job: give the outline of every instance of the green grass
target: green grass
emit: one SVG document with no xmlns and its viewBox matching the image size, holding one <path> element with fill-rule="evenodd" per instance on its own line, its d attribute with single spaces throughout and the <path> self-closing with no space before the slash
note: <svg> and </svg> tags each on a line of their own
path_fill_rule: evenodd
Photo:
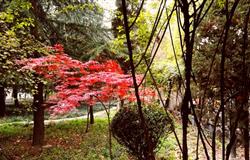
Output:
<svg viewBox="0 0 250 160">
<path fill-rule="evenodd" d="M 88 133 L 85 133 L 86 121 L 78 120 L 63 122 L 56 124 L 47 125 L 45 129 L 46 133 L 45 139 L 46 143 L 42 149 L 35 148 L 31 146 L 32 132 L 32 125 L 11 124 L 13 125 L 8 124 L 0 126 L 0 143 L 3 150 L 5 154 L 9 155 L 12 159 L 37 160 L 109 160 L 108 136 L 107 127 L 108 129 L 107 118 L 95 118 L 95 124 L 90 126 Z M 169 138 L 163 140 L 162 146 L 159 150 L 157 156 L 159 160 L 172 160 L 176 159 L 175 154 L 177 146 L 173 135 L 170 135 Z M 126 160 L 131 159 L 126 152 L 126 149 L 120 145 L 113 138 L 113 145 L 112 149 L 114 160 Z"/>
<path fill-rule="evenodd" d="M 46 126 L 45 131 L 45 145 L 42 149 L 31 147 L 32 136 L 32 125 L 12 124 L 4 124 L 0 125 L 0 147 L 4 153 L 10 157 L 9 159 L 38 160 L 109 160 L 108 134 L 107 130 L 108 130 L 107 118 L 95 118 L 95 124 L 90 126 L 88 133 L 85 133 L 86 124 L 86 120 L 76 120 L 63 122 Z M 174 160 L 181 159 L 181 153 L 177 144 L 174 134 L 170 134 L 167 138 L 163 138 L 161 146 L 157 153 L 157 160 Z M 188 130 L 188 139 L 189 155 L 190 159 L 195 159 L 196 140 L 197 132 L 195 127 L 190 126 Z M 132 158 L 127 153 L 125 148 L 117 143 L 115 139 L 113 139 L 113 147 L 112 149 L 114 160 L 127 160 Z M 180 124 L 176 122 L 176 133 L 181 141 L 182 130 Z M 200 146 L 200 151 L 199 155 L 200 159 L 206 159 L 201 144 Z M 2 160 L 1 153 L 0 149 L 0 160 Z"/>
<path fill-rule="evenodd" d="M 31 148 L 32 126 L 26 125 L 6 125 L 0 126 L 0 143 L 5 153 L 14 159 L 18 157 L 22 159 L 29 160 L 91 160 L 98 159 L 103 160 L 109 159 L 108 145 L 107 120 L 105 119 L 96 119 L 95 124 L 90 127 L 88 133 L 85 133 L 86 122 L 81 120 L 66 122 L 61 123 L 47 126 L 46 129 L 46 138 L 45 136 L 46 144 L 42 150 L 32 147 Z M 124 148 L 118 144 L 114 139 L 113 142 L 113 152 L 115 159 L 123 160 L 127 160 L 128 158 Z"/>
<path fill-rule="evenodd" d="M 24 108 L 14 108 L 14 106 L 12 105 L 8 105 L 7 107 L 8 115 L 3 118 L 0 118 L 0 124 L 7 123 L 24 121 L 28 121 L 26 122 L 32 121 L 33 117 L 33 112 Z M 53 118 L 60 119 L 65 118 L 69 118 L 83 116 L 87 114 L 87 107 L 83 105 L 82 106 L 72 110 L 72 111 L 69 112 L 64 114 L 58 115 L 55 117 Z M 104 110 L 102 105 L 98 104 L 93 107 L 93 111 L 96 112 Z M 45 120 L 49 119 L 50 118 L 50 114 L 45 109 Z"/>
</svg>

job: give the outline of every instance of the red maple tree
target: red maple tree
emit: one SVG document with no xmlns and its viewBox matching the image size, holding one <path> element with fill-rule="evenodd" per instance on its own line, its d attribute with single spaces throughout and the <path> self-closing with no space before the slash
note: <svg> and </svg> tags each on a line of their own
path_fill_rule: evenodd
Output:
<svg viewBox="0 0 250 160">
<path fill-rule="evenodd" d="M 133 85 L 131 76 L 124 74 L 121 68 L 117 62 L 113 60 L 109 60 L 102 63 L 92 60 L 84 63 L 80 61 L 73 59 L 63 52 L 63 46 L 58 44 L 53 47 L 49 49 L 54 51 L 54 53 L 44 57 L 38 58 L 31 58 L 18 61 L 19 64 L 23 65 L 22 70 L 31 70 L 55 84 L 56 93 L 50 97 L 49 101 L 50 100 L 57 101 L 56 105 L 50 107 L 56 113 L 63 113 L 68 111 L 80 105 L 81 101 L 85 103 L 92 106 L 98 102 L 107 102 L 113 100 L 122 99 L 126 99 L 130 101 L 135 101 L 134 95 L 130 89 Z M 141 94 L 146 102 L 151 101 L 155 94 L 153 90 L 148 88 L 143 88 Z"/>
</svg>

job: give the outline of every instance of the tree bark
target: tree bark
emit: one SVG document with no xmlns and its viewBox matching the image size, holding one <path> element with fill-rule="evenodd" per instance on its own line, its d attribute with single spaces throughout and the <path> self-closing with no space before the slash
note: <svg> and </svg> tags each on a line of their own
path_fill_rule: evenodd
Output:
<svg viewBox="0 0 250 160">
<path fill-rule="evenodd" d="M 122 9 L 124 25 L 124 29 L 126 36 L 127 45 L 129 56 L 129 60 L 131 71 L 133 82 L 134 89 L 136 98 L 138 112 L 140 119 L 140 123 L 144 131 L 144 137 L 147 144 L 147 150 L 144 154 L 144 158 L 147 160 L 155 160 L 155 157 L 153 148 L 151 144 L 151 140 L 149 136 L 149 132 L 142 110 L 142 106 L 140 97 L 139 92 L 139 85 L 137 84 L 135 67 L 133 57 L 133 51 L 130 36 L 128 22 L 127 12 L 127 8 L 126 1 L 124 0 L 122 0 Z"/>
<path fill-rule="evenodd" d="M 171 96 L 172 88 L 173 86 L 171 78 L 169 81 L 168 92 L 168 93 L 165 103 L 165 107 L 164 105 L 165 110 L 168 110 L 169 109 L 169 105 Z"/>
<path fill-rule="evenodd" d="M 4 117 L 6 113 L 6 109 L 5 98 L 5 94 L 4 87 L 2 86 L 0 86 L 0 117 Z"/>
<path fill-rule="evenodd" d="M 33 140 L 32 145 L 35 146 L 42 146 L 44 142 L 44 109 L 42 105 L 43 101 L 43 86 L 42 82 L 39 82 L 37 85 L 37 92 L 34 96 L 33 105 L 34 109 L 33 114 L 34 125 L 33 130 Z"/>
<path fill-rule="evenodd" d="M 14 104 L 16 108 L 19 108 L 20 107 L 18 99 L 18 89 L 15 87 L 13 87 L 13 92 Z"/>
<path fill-rule="evenodd" d="M 249 106 L 248 102 L 249 98 L 248 89 L 248 82 L 247 82 L 249 78 L 247 73 L 248 67 L 246 63 L 246 51 L 248 47 L 248 25 L 250 17 L 250 8 L 249 8 L 247 13 L 246 16 L 244 24 L 245 24 L 244 29 L 244 33 L 243 38 L 244 40 L 242 48 L 243 58 L 242 56 L 243 62 L 243 90 L 244 88 L 243 95 L 244 99 L 243 103 L 244 107 L 244 113 L 246 118 L 244 121 L 243 138 L 244 136 L 244 146 L 245 160 L 249 160 L 250 159 L 249 156 L 249 140 Z"/>
<path fill-rule="evenodd" d="M 182 134 L 182 138 L 183 160 L 188 160 L 188 156 L 187 137 L 188 120 L 189 110 L 189 104 L 191 96 L 190 82 L 191 78 L 192 62 L 193 43 L 192 45 L 191 43 L 190 38 L 190 25 L 189 21 L 190 21 L 189 9 L 189 5 L 187 1 L 185 0 L 183 0 L 182 3 L 183 3 L 183 7 L 181 9 L 182 12 L 184 17 L 184 41 L 186 49 L 185 54 L 184 52 L 185 71 L 185 90 L 184 97 L 181 108 L 182 124 L 182 129 L 183 133 Z"/>
<path fill-rule="evenodd" d="M 249 138 L 249 112 L 247 111 L 245 111 L 246 115 L 246 119 L 243 132 L 244 142 L 244 148 L 245 160 L 249 160 L 249 144 L 250 146 L 249 141 L 250 141 Z M 247 108 L 248 110 L 248 107 Z"/>
<path fill-rule="evenodd" d="M 90 120 L 90 124 L 94 124 L 94 119 L 93 106 L 89 106 L 89 110 Z"/>
</svg>

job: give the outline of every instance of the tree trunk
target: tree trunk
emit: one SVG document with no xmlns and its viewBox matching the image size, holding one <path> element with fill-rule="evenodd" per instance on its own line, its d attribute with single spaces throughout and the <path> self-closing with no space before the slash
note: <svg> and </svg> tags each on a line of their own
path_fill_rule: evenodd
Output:
<svg viewBox="0 0 250 160">
<path fill-rule="evenodd" d="M 248 104 L 246 108 L 247 110 L 245 112 L 246 116 L 245 114 L 246 118 L 244 124 L 243 134 L 244 140 L 244 148 L 245 156 L 245 160 L 249 160 L 249 144 L 250 146 L 249 141 L 250 141 L 249 138 L 249 117 Z"/>
<path fill-rule="evenodd" d="M 5 98 L 5 94 L 4 87 L 2 86 L 0 86 L 0 117 L 4 117 L 5 115 L 6 109 Z"/>
<path fill-rule="evenodd" d="M 237 149 L 237 146 L 236 148 L 237 142 L 237 137 L 236 135 L 233 145 L 232 143 L 231 152 L 230 159 L 234 160 L 236 157 L 237 151 L 236 153 Z M 233 129 L 232 125 L 233 121 L 232 123 L 233 118 L 234 115 L 236 118 L 237 115 L 230 114 L 233 115 L 231 118 L 230 116 L 230 134 L 232 138 L 233 133 L 234 135 L 236 131 Z M 230 140 L 230 137 L 229 138 Z"/>
<path fill-rule="evenodd" d="M 165 107 L 164 105 L 165 110 L 169 109 L 169 105 L 171 96 L 172 88 L 173 87 L 171 79 L 169 80 L 168 93 L 165 103 Z"/>
<path fill-rule="evenodd" d="M 120 100 L 120 108 L 123 108 L 124 106 L 124 99 Z"/>
<path fill-rule="evenodd" d="M 16 87 L 13 88 L 13 92 L 14 104 L 16 108 L 17 108 L 21 107 L 19 106 L 18 95 L 18 91 Z"/>
<path fill-rule="evenodd" d="M 236 140 L 232 147 L 231 152 L 230 160 L 231 158 L 232 160 L 236 159 L 237 151 L 237 147 L 236 146 L 237 142 Z"/>
<path fill-rule="evenodd" d="M 90 112 L 89 114 L 89 109 L 88 107 L 87 115 L 87 119 L 86 126 L 85 133 L 87 133 L 89 128 L 89 118 Z"/>
<path fill-rule="evenodd" d="M 44 109 L 42 105 L 43 101 L 43 86 L 42 82 L 39 82 L 37 86 L 38 86 L 37 91 L 37 92 L 34 96 L 33 105 L 34 109 L 33 113 L 34 119 L 33 136 L 33 146 L 42 146 L 44 142 Z"/>
<path fill-rule="evenodd" d="M 187 136 L 188 121 L 189 109 L 189 103 L 191 100 L 191 93 L 190 84 L 192 67 L 192 63 L 193 45 L 190 39 L 190 26 L 189 22 L 190 18 L 189 13 L 189 6 L 187 1 L 185 0 L 181 2 L 183 2 L 183 6 L 184 6 L 181 10 L 183 14 L 184 18 L 184 41 L 186 49 L 185 54 L 184 52 L 185 70 L 185 89 L 184 98 L 182 102 L 181 110 L 182 122 L 182 132 L 183 130 L 182 137 L 182 142 L 183 156 L 183 160 L 188 160 L 188 155 Z"/>
<path fill-rule="evenodd" d="M 248 27 L 250 16 L 250 8 L 248 8 L 248 12 L 247 12 L 245 20 L 244 33 L 243 38 L 244 40 L 242 48 L 243 58 L 242 56 L 243 62 L 243 84 L 244 92 L 243 98 L 244 96 L 244 103 L 243 101 L 244 106 L 244 110 L 246 119 L 244 121 L 244 131 L 243 129 L 244 144 L 245 160 L 249 160 L 249 141 L 249 106 L 248 102 L 249 98 L 248 90 L 249 86 L 248 87 L 248 82 L 249 76 L 248 78 L 247 74 L 248 76 L 247 71 L 249 69 L 246 63 L 246 50 L 248 47 L 249 40 L 248 39 Z"/>
<path fill-rule="evenodd" d="M 89 110 L 90 118 L 90 124 L 94 124 L 94 117 L 93 110 L 93 106 L 89 106 Z"/>
<path fill-rule="evenodd" d="M 122 0 L 122 7 L 124 22 L 124 29 L 126 36 L 127 45 L 129 56 L 129 61 L 133 83 L 135 94 L 137 105 L 138 112 L 140 119 L 140 123 L 144 131 L 144 137 L 146 142 L 147 148 L 147 152 L 144 153 L 144 156 L 146 160 L 155 160 L 152 144 L 149 136 L 149 132 L 142 110 L 142 105 L 139 93 L 139 86 L 137 83 L 136 76 L 136 72 L 133 57 L 133 51 L 130 37 L 128 21 L 127 13 L 127 9 L 126 0 Z"/>
</svg>

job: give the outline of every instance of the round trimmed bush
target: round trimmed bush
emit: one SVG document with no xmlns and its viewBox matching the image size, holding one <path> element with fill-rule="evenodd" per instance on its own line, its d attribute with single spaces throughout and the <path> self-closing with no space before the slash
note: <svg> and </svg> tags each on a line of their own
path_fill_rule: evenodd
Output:
<svg viewBox="0 0 250 160">
<path fill-rule="evenodd" d="M 143 112 L 149 135 L 149 140 L 145 141 L 144 130 L 140 122 L 140 118 L 138 113 L 135 107 L 124 107 L 118 111 L 112 120 L 111 125 L 111 130 L 114 137 L 119 143 L 126 147 L 129 153 L 135 157 L 140 160 L 145 160 L 145 157 L 149 143 L 151 145 L 150 147 L 154 149 L 155 153 L 157 148 L 160 144 L 160 138 L 166 136 L 173 131 L 173 123 L 172 119 L 168 116 L 162 108 L 156 107 L 143 107 Z"/>
</svg>

